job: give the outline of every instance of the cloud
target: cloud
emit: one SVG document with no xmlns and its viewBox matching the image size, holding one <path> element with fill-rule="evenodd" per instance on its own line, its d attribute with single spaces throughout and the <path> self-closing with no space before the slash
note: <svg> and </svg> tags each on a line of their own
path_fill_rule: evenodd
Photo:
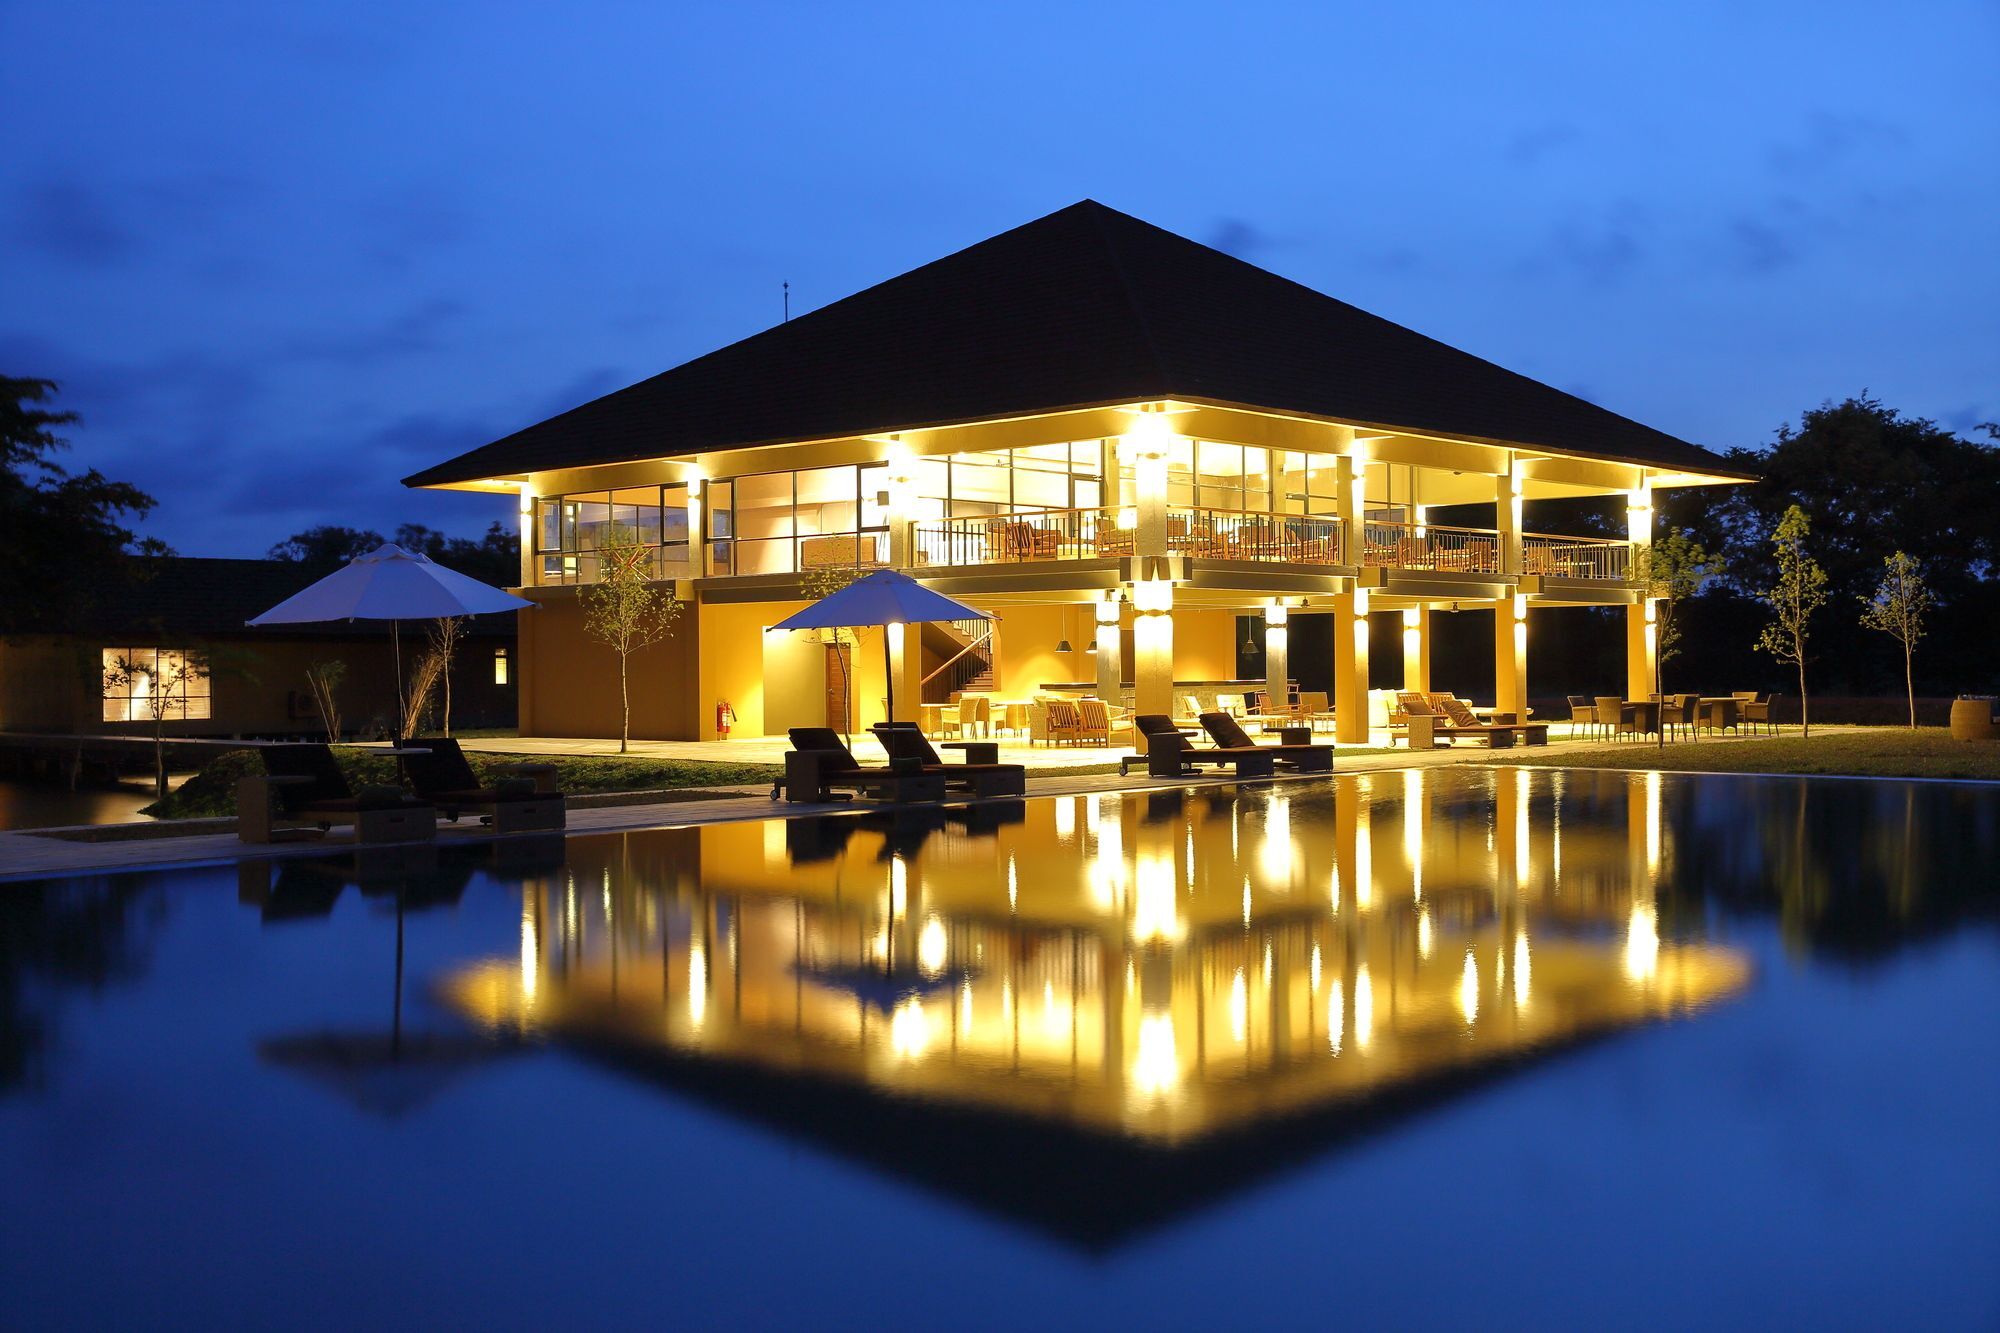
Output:
<svg viewBox="0 0 2000 1333">
<path fill-rule="evenodd" d="M 1810 113 L 1800 136 L 1774 145 L 1767 151 L 1767 160 L 1774 173 L 1793 177 L 1820 174 L 1854 156 L 1878 149 L 1896 149 L 1908 144 L 1910 135 L 1902 126 L 1861 115 L 1821 110 Z"/>
<path fill-rule="evenodd" d="M 1724 246 L 1731 258 L 1733 266 L 1753 275 L 1765 275 L 1793 265 L 1801 259 L 1800 236 L 1796 229 L 1781 227 L 1756 217 L 1740 216 L 1731 220 L 1724 229 Z"/>
<path fill-rule="evenodd" d="M 1242 218 L 1226 216 L 1217 221 L 1206 242 L 1212 248 L 1246 261 L 1254 261 L 1254 256 L 1280 246 L 1278 239 L 1256 225 Z"/>
<path fill-rule="evenodd" d="M 28 183 L 14 202 L 12 234 L 21 243 L 61 261 L 87 267 L 100 268 L 121 264 L 132 257 L 140 247 L 140 236 L 120 220 L 117 210 L 104 191 L 67 177 L 50 177 Z"/>
<path fill-rule="evenodd" d="M 441 333 L 464 313 L 467 307 L 455 299 L 438 297 L 423 302 L 374 327 L 351 331 L 308 334 L 284 345 L 286 354 L 310 360 L 322 360 L 351 367 L 433 350 L 442 344 Z"/>
<path fill-rule="evenodd" d="M 1556 150 L 1578 139 L 1580 135 L 1575 126 L 1565 123 L 1552 123 L 1517 133 L 1502 149 L 1503 159 L 1512 165 L 1532 168 Z"/>
<path fill-rule="evenodd" d="M 1647 237 L 1651 230 L 1650 217 L 1635 202 L 1619 201 L 1597 218 L 1576 217 L 1565 219 L 1551 228 L 1544 242 L 1522 267 L 1531 276 L 1565 272 L 1580 278 L 1590 286 L 1606 286 L 1622 280 L 1641 265 L 1649 255 Z"/>
</svg>

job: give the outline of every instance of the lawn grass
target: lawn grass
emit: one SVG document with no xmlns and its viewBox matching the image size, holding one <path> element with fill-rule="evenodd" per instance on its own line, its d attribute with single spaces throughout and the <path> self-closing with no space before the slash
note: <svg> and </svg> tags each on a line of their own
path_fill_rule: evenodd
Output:
<svg viewBox="0 0 2000 1333">
<path fill-rule="evenodd" d="M 499 779 L 498 767 L 520 762 L 553 764 L 557 788 L 567 794 L 687 790 L 713 787 L 771 783 L 782 771 L 779 766 L 765 763 L 717 762 L 625 756 L 564 756 L 467 753 L 468 761 L 485 782 Z M 253 750 L 240 750 L 218 756 L 162 800 L 146 807 L 140 812 L 158 820 L 234 816 L 236 784 L 243 777 L 263 773 L 262 763 Z M 398 781 L 393 757 L 347 747 L 335 747 L 334 752 L 351 788 L 374 784 L 393 785 Z"/>
<path fill-rule="evenodd" d="M 1956 741 L 1944 727 L 1872 727 L 1817 732 L 1806 738 L 1791 730 L 1778 736 L 1716 742 L 1675 742 L 1665 746 L 1632 744 L 1553 747 L 1529 754 L 1516 749 L 1469 758 L 1464 762 L 1519 764 L 1560 767 L 1877 777 L 1910 777 L 2000 780 L 2000 743 Z"/>
</svg>

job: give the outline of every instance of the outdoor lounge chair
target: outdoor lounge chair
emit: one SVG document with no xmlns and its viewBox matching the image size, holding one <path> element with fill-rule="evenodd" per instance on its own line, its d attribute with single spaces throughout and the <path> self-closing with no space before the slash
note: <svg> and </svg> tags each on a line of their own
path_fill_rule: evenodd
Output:
<svg viewBox="0 0 2000 1333">
<path fill-rule="evenodd" d="M 925 773 L 915 761 L 893 761 L 890 767 L 863 767 L 854 758 L 838 732 L 826 727 L 793 727 L 788 732 L 792 750 L 786 754 L 785 774 L 771 795 L 795 802 L 821 802 L 858 795 L 899 802 L 938 801 L 945 796 L 945 778 L 935 773 Z M 836 797 L 836 788 L 847 794 Z"/>
<path fill-rule="evenodd" d="M 242 778 L 237 787 L 239 838 L 246 843 L 269 844 L 291 834 L 326 833 L 335 824 L 351 825 L 358 842 L 377 843 L 426 841 L 436 838 L 436 810 L 398 790 L 365 788 L 358 796 L 350 786 L 327 744 L 303 743 L 262 747 L 260 752 L 267 775 Z"/>
<path fill-rule="evenodd" d="M 1594 736 L 1603 724 L 1599 719 L 1596 706 L 1590 696 L 1567 696 L 1567 701 L 1570 711 L 1571 731 L 1572 737 L 1578 733 L 1579 728 L 1586 728 L 1589 734 Z"/>
<path fill-rule="evenodd" d="M 1482 722 L 1463 701 L 1447 695 L 1442 702 L 1442 710 L 1459 733 L 1470 735 L 1483 735 L 1491 747 L 1497 748 L 1518 742 L 1527 745 L 1547 745 L 1548 723 L 1525 722 L 1515 718 L 1512 713 L 1502 713 L 1492 722 Z"/>
<path fill-rule="evenodd" d="M 455 739 L 440 737 L 407 739 L 402 748 L 424 751 L 404 756 L 404 772 L 418 797 L 433 804 L 446 819 L 455 823 L 463 813 L 473 813 L 497 832 L 553 831 L 566 827 L 566 803 L 562 793 L 542 790 L 536 777 L 554 774 L 553 764 L 510 765 L 517 772 L 497 785 L 483 785 Z"/>
<path fill-rule="evenodd" d="M 978 797 L 1019 796 L 1025 794 L 1025 770 L 1024 765 L 994 762 L 946 763 L 915 723 L 905 722 L 875 723 L 870 727 L 892 760 L 915 758 L 924 772 L 937 774 L 943 778 L 947 792 L 963 792 Z"/>
<path fill-rule="evenodd" d="M 1128 773 L 1131 766 L 1143 763 L 1153 777 L 1177 777 L 1199 772 L 1202 765 L 1230 764 L 1238 778 L 1267 777 L 1275 773 L 1276 748 L 1252 745 L 1239 748 L 1196 748 L 1180 731 L 1170 716 L 1160 714 L 1138 714 L 1133 719 L 1135 732 L 1146 738 L 1145 754 L 1121 757 L 1120 774 Z"/>
<path fill-rule="evenodd" d="M 1333 745 L 1310 744 L 1283 744 L 1259 747 L 1274 755 L 1277 764 L 1303 772 L 1332 772 L 1335 751 Z M 1257 745 L 1235 719 L 1224 713 L 1217 711 L 1201 714 L 1200 724 L 1219 749 L 1231 750 Z"/>
</svg>

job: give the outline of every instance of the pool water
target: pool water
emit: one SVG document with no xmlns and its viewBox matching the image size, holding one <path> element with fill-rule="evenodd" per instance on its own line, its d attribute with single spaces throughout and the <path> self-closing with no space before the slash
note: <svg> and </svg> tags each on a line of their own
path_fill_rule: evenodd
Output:
<svg viewBox="0 0 2000 1333">
<path fill-rule="evenodd" d="M 2000 1314 L 2000 786 L 1499 769 L 1358 774 L 1318 782 L 1032 800 L 928 815 L 873 813 L 363 854 L 6 886 L 0 908 L 0 1326 L 629 1325 L 1297 1324 L 1994 1326 Z"/>
</svg>

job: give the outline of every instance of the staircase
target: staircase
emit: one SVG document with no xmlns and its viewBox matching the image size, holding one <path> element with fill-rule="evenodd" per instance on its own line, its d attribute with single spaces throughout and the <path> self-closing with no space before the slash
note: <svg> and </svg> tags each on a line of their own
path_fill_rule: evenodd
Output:
<svg viewBox="0 0 2000 1333">
<path fill-rule="evenodd" d="M 924 627 L 928 638 L 926 647 L 937 651 L 942 660 L 922 678 L 920 697 L 923 703 L 947 703 L 954 695 L 966 692 L 980 693 L 992 690 L 995 680 L 995 657 L 997 646 L 994 622 L 978 621 L 935 622 Z"/>
</svg>

